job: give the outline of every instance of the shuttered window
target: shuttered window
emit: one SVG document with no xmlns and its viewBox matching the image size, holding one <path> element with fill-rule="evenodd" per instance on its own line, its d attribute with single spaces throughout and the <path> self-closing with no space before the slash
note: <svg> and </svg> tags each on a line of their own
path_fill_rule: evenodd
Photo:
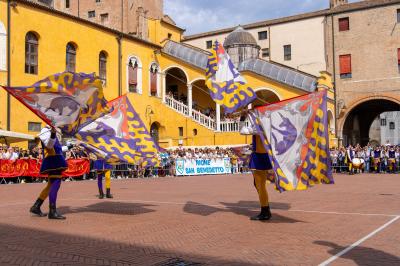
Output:
<svg viewBox="0 0 400 266">
<path fill-rule="evenodd" d="M 339 21 L 339 31 L 348 31 L 349 29 L 349 17 L 344 17 L 346 18 L 340 18 Z"/>
<path fill-rule="evenodd" d="M 26 34 L 25 43 L 25 73 L 32 74 L 37 74 L 38 72 L 38 38 L 35 33 L 29 32 Z"/>
<path fill-rule="evenodd" d="M 132 59 L 129 61 L 128 70 L 129 88 L 129 92 L 137 92 L 137 85 L 138 69 L 138 65 L 136 61 L 137 60 Z"/>
<path fill-rule="evenodd" d="M 398 65 L 400 66 L 400 48 L 397 49 Z"/>
<path fill-rule="evenodd" d="M 156 64 L 152 64 L 150 70 L 150 92 L 151 96 L 157 96 L 157 92 L 158 92 L 157 88 L 157 84 L 158 66 Z"/>
<path fill-rule="evenodd" d="M 340 70 L 340 74 L 341 78 L 350 78 L 352 73 L 351 62 L 351 55 L 347 54 L 349 55 L 341 55 L 339 56 Z"/>
<path fill-rule="evenodd" d="M 106 85 L 107 73 L 107 55 L 103 50 L 99 55 L 99 76 L 102 81 L 103 81 L 103 85 Z"/>
<path fill-rule="evenodd" d="M 75 72 L 76 68 L 76 48 L 74 44 L 72 43 L 68 43 L 66 47 L 66 71 L 71 72 Z"/>
</svg>

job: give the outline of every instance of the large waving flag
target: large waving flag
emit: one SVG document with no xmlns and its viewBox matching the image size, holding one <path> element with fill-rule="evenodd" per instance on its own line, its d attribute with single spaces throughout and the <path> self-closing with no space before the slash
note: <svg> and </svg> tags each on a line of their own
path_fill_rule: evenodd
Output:
<svg viewBox="0 0 400 266">
<path fill-rule="evenodd" d="M 108 103 L 111 112 L 99 118 L 82 128 L 75 136 L 79 140 L 89 145 L 85 148 L 94 148 L 98 150 L 97 155 L 107 160 L 113 161 L 117 158 L 121 161 L 136 164 L 140 163 L 144 166 L 157 166 L 159 162 L 157 158 L 157 153 L 159 148 L 152 138 L 138 114 L 134 109 L 127 96 L 124 95 Z"/>
<path fill-rule="evenodd" d="M 7 91 L 48 124 L 60 128 L 67 136 L 72 136 L 81 128 L 109 111 L 107 107 L 107 102 L 104 97 L 102 85 L 102 81 L 93 74 L 64 72 L 55 74 L 26 87 L 4 87 Z"/>
<path fill-rule="evenodd" d="M 222 106 L 227 114 L 235 111 L 239 108 L 247 106 L 250 103 L 257 98 L 255 93 L 251 88 L 246 85 L 246 81 L 240 74 L 234 66 L 229 56 L 219 42 L 215 42 L 212 48 L 210 56 L 209 55 L 206 71 L 206 85 L 210 90 L 210 94 L 214 101 Z"/>
<path fill-rule="evenodd" d="M 265 106 L 257 107 L 251 115 L 254 124 L 257 129 L 270 158 L 276 177 L 275 184 L 278 191 L 295 190 L 303 190 L 316 184 L 323 183 L 329 184 L 334 183 L 330 166 L 329 155 L 328 122 L 327 124 L 327 98 L 326 91 L 321 91 Z"/>
</svg>

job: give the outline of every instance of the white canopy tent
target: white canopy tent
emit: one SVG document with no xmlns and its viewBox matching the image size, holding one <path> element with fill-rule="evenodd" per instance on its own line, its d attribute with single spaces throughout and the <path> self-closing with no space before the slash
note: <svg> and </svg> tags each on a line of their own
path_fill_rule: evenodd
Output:
<svg viewBox="0 0 400 266">
<path fill-rule="evenodd" d="M 12 143 L 25 141 L 34 140 L 35 137 L 31 135 L 27 134 L 10 131 L 2 130 L 0 130 L 0 143 L 8 145 Z"/>
</svg>

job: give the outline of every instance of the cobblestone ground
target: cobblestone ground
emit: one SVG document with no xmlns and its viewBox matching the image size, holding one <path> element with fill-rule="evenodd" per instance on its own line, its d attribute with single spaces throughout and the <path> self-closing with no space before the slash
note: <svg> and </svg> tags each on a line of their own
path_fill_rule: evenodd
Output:
<svg viewBox="0 0 400 266">
<path fill-rule="evenodd" d="M 229 265 L 317 265 L 324 262 L 334 265 L 400 265 L 400 175 L 335 175 L 336 185 L 321 185 L 307 191 L 278 193 L 269 186 L 269 190 L 273 217 L 270 222 L 253 222 L 248 217 L 258 213 L 257 198 L 250 175 L 208 176 L 150 179 L 112 180 L 113 199 L 96 199 L 96 181 L 64 182 L 59 193 L 59 211 L 67 216 L 66 221 L 55 221 L 31 216 L 27 211 L 45 184 L 0 185 L 0 265 Z"/>
</svg>

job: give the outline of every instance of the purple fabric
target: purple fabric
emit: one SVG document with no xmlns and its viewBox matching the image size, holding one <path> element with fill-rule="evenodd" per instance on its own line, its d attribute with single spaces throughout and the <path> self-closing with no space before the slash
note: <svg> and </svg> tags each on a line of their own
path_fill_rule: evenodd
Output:
<svg viewBox="0 0 400 266">
<path fill-rule="evenodd" d="M 103 188 L 102 182 L 103 178 L 103 175 L 105 174 L 101 173 L 98 173 L 97 176 L 98 186 L 99 190 L 101 190 L 102 192 Z"/>
<path fill-rule="evenodd" d="M 49 200 L 50 204 L 54 204 L 55 205 L 57 200 L 57 196 L 61 183 L 61 178 L 51 178 L 50 181 L 51 185 L 49 195 Z"/>
</svg>

